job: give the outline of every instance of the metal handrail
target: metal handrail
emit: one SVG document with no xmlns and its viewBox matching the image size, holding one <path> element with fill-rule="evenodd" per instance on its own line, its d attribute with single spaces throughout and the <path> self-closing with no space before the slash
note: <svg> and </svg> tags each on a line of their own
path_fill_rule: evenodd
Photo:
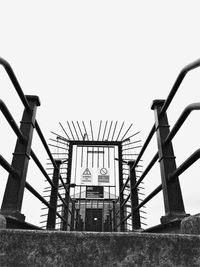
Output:
<svg viewBox="0 0 200 267">
<path fill-rule="evenodd" d="M 182 69 L 177 77 L 177 78 L 166 100 L 161 110 L 160 114 L 161 118 L 167 110 L 173 99 L 181 84 L 187 73 L 192 70 L 198 67 L 200 67 L 200 59 L 197 59 L 197 60 L 187 65 Z"/>
<path fill-rule="evenodd" d="M 9 77 L 12 82 L 12 83 L 18 94 L 18 95 L 20 98 L 25 108 L 29 111 L 31 110 L 31 109 L 27 100 L 20 85 L 12 68 L 8 62 L 4 59 L 0 57 L 0 63 L 5 69 Z"/>
<path fill-rule="evenodd" d="M 176 134 L 179 130 L 185 121 L 192 111 L 199 110 L 200 110 L 200 103 L 193 103 L 189 105 L 184 109 L 184 110 L 173 127 L 169 134 L 164 142 L 164 146 L 165 145 L 169 144 L 175 136 Z"/>
<path fill-rule="evenodd" d="M 15 178 L 19 176 L 17 171 L 14 169 L 12 167 L 1 154 L 0 156 L 0 165 L 9 173 Z"/>
<path fill-rule="evenodd" d="M 7 73 L 9 77 L 12 82 L 12 83 L 18 94 L 18 95 L 22 102 L 24 106 L 27 111 L 30 111 L 31 109 L 27 100 L 26 96 L 25 96 L 21 87 L 13 70 L 9 63 L 4 59 L 0 57 L 0 64 L 3 66 Z M 51 160 L 54 167 L 57 168 L 57 166 L 51 154 L 47 144 L 40 129 L 39 125 L 36 119 L 35 122 L 35 126 L 39 136 L 43 144 L 45 149 Z"/>
<path fill-rule="evenodd" d="M 0 58 L 0 64 L 3 66 L 7 73 L 16 91 L 26 110 L 30 113 L 31 109 L 27 100 L 12 68 L 8 62 L 2 58 Z M 13 118 L 7 107 L 1 99 L 0 101 L 0 109 L 13 130 L 21 142 L 25 142 L 27 141 L 25 137 L 23 135 L 17 124 Z M 44 137 L 37 121 L 36 119 L 35 122 L 35 128 L 46 151 L 54 167 L 55 168 L 59 168 L 58 167 L 52 155 Z M 50 184 L 52 188 L 55 188 L 55 186 L 48 175 L 35 154 L 31 148 L 31 156 L 35 162 L 38 167 L 41 171 L 47 180 Z M 53 207 L 34 189 L 29 183 L 25 182 L 25 187 L 43 203 L 49 208 L 52 209 Z M 15 177 L 19 178 L 18 174 L 6 160 L 0 155 L 0 163 L 5 170 L 7 171 Z M 58 192 L 58 196 L 62 202 L 66 205 L 66 204 L 64 200 Z M 67 221 L 59 214 L 56 210 L 56 215 L 60 217 L 63 221 Z"/>
<path fill-rule="evenodd" d="M 173 85 L 171 90 L 160 111 L 159 117 L 162 117 L 165 113 L 170 105 L 183 80 L 188 72 L 200 66 L 200 59 L 199 59 L 189 64 L 182 69 L 177 77 L 176 81 Z M 180 116 L 172 129 L 164 142 L 164 145 L 168 145 L 172 140 L 183 124 L 191 112 L 195 110 L 200 110 L 200 103 L 194 103 L 187 106 L 184 110 Z M 150 142 L 155 132 L 155 123 L 154 123 L 144 144 L 141 150 L 132 167 L 132 170 L 135 170 L 139 162 Z M 140 178 L 131 190 L 136 190 L 139 185 L 143 180 L 156 162 L 158 158 L 158 151 L 152 159 Z M 187 166 L 191 166 L 191 162 L 198 157 L 200 152 L 196 151 L 191 157 L 187 159 L 185 163 L 178 168 L 176 170 L 170 177 L 175 177 L 179 172 Z M 162 185 L 159 185 L 156 189 L 149 194 L 135 209 L 134 211 L 137 211 L 156 195 L 158 193 L 162 190 Z M 128 175 L 126 182 L 121 191 L 120 194 L 122 194 L 130 178 Z M 130 213 L 121 223 L 125 222 L 131 215 Z M 123 207 L 126 202 L 126 199 L 122 204 Z"/>
<path fill-rule="evenodd" d="M 17 124 L 11 114 L 4 102 L 0 99 L 0 109 L 7 121 L 17 136 L 20 140 L 22 142 L 26 141 L 26 140 L 22 133 L 17 125 Z"/>
<path fill-rule="evenodd" d="M 198 67 L 200 67 L 200 59 L 197 60 L 185 66 L 180 72 L 167 98 L 164 103 L 160 113 L 159 116 L 162 117 L 167 110 L 172 101 L 182 82 L 188 72 Z M 145 151 L 155 131 L 155 124 L 154 124 L 143 146 L 132 168 L 135 169 Z"/>
<path fill-rule="evenodd" d="M 198 149 L 179 166 L 173 173 L 169 175 L 168 180 L 168 182 L 172 181 L 175 178 L 180 175 L 194 163 L 199 159 L 200 159 L 200 149 Z M 135 212 L 143 206 L 156 195 L 162 190 L 162 184 L 161 184 L 149 194 L 134 210 Z"/>
</svg>

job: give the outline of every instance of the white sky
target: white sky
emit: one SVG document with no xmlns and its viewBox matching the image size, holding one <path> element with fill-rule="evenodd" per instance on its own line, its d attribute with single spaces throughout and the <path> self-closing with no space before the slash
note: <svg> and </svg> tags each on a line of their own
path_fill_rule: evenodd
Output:
<svg viewBox="0 0 200 267">
<path fill-rule="evenodd" d="M 115 120 L 133 122 L 136 131 L 141 130 L 141 137 L 144 141 L 154 122 L 154 116 L 150 108 L 153 99 L 165 99 L 169 92 L 179 72 L 184 66 L 200 57 L 200 49 L 199 27 L 200 23 L 199 8 L 199 1 L 154 1 L 93 1 L 44 1 L 8 1 L 0 0 L 0 7 L 1 12 L 0 21 L 0 56 L 9 61 L 14 70 L 25 93 L 40 96 L 41 105 L 38 109 L 37 119 L 47 139 L 50 137 L 50 131 L 60 132 L 59 121 L 65 124 L 67 120 Z M 169 112 L 169 119 L 171 126 L 187 104 L 200 101 L 200 68 L 187 76 Z M 199 126 L 197 122 L 199 113 L 195 111 L 174 141 L 175 151 L 178 165 L 195 150 L 199 147 Z M 180 178 L 183 188 L 183 194 L 185 201 L 186 211 L 192 214 L 198 212 L 198 204 L 200 200 L 198 196 L 199 180 L 197 174 L 200 170 L 198 161 L 193 168 Z M 0 77 L 1 97 L 10 109 L 17 122 L 20 121 L 22 107 L 16 96 L 14 91 L 2 67 Z M 10 161 L 15 138 L 5 122 L 1 114 L 1 153 Z M 158 224 L 160 216 L 164 214 L 161 195 L 154 204 L 150 224 L 155 220 Z M 31 184 L 36 183 L 42 191 L 43 184 L 39 184 L 43 178 L 38 171 L 35 178 L 30 177 Z M 31 201 L 32 209 L 32 214 L 27 216 L 38 222 L 37 213 Z M 147 181 L 151 187 L 157 180 L 157 186 L 161 178 L 155 178 L 154 174 Z M 8 175 L 2 170 L 1 182 L 3 188 Z M 46 155 L 40 152 L 41 160 L 46 164 Z M 37 140 L 33 145 L 40 151 Z M 152 150 L 152 157 L 156 151 L 155 145 Z M 24 208 L 26 213 L 30 208 Z"/>
</svg>

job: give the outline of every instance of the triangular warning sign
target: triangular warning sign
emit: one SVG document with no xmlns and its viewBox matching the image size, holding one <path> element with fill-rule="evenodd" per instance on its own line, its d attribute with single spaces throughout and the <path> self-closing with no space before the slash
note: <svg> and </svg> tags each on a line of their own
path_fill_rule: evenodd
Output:
<svg viewBox="0 0 200 267">
<path fill-rule="evenodd" d="M 91 173 L 90 171 L 87 167 L 83 173 L 84 176 L 88 175 L 87 176 L 89 175 L 90 177 Z"/>
</svg>

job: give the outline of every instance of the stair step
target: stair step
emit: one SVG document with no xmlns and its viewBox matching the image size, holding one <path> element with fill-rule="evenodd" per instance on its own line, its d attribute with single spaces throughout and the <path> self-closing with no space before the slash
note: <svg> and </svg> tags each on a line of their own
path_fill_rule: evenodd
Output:
<svg viewBox="0 0 200 267">
<path fill-rule="evenodd" d="M 182 266 L 200 266 L 200 235 L 164 234 L 142 233 L 109 233 L 75 232 L 48 231 L 28 230 L 16 230 L 4 229 L 0 231 L 0 266 L 21 266 L 61 266 L 88 267 L 92 266 L 99 267 L 130 266 Z"/>
</svg>

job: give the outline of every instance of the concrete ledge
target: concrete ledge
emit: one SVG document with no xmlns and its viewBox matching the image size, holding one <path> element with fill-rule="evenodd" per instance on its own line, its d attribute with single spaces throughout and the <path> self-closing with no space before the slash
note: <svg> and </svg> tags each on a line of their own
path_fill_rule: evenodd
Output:
<svg viewBox="0 0 200 267">
<path fill-rule="evenodd" d="M 176 219 L 172 221 L 167 223 L 156 225 L 152 227 L 146 229 L 141 232 L 154 233 L 174 233 L 178 234 L 181 233 L 181 229 L 180 231 L 181 225 L 181 221 L 180 219 Z"/>
<path fill-rule="evenodd" d="M 200 235 L 200 214 L 197 214 L 192 216 L 186 217 L 186 218 L 182 220 L 181 225 L 181 233 L 186 234 L 193 234 Z"/>
<path fill-rule="evenodd" d="M 28 230 L 3 230 L 0 230 L 0 267 L 11 266 L 43 266 L 41 267 L 49 266 L 92 267 L 137 266 L 179 266 L 184 267 L 200 266 L 200 236 L 191 235 L 163 234 L 135 233 L 113 233 L 59 232 Z"/>
</svg>

